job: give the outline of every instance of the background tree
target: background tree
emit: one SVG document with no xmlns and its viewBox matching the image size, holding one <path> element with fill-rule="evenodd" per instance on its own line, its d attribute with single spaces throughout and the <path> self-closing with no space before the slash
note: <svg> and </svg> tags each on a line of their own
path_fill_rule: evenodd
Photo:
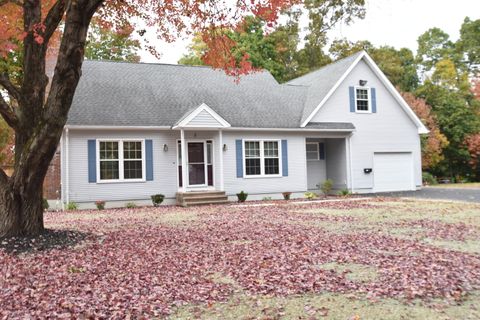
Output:
<svg viewBox="0 0 480 320">
<path fill-rule="evenodd" d="M 435 116 L 432 112 L 431 107 L 424 101 L 426 100 L 416 97 L 413 93 L 407 92 L 401 92 L 402 96 L 416 114 L 430 131 L 428 134 L 421 137 L 422 149 L 422 169 L 427 170 L 434 168 L 444 159 L 443 150 L 449 143 L 447 138 L 441 132 Z"/>
<path fill-rule="evenodd" d="M 108 60 L 117 61 L 140 62 L 140 57 L 137 52 L 141 49 L 140 41 L 132 38 L 135 29 L 129 24 L 113 29 L 108 25 L 102 24 L 99 18 L 93 19 L 90 25 L 85 48 L 85 58 L 92 60 Z"/>
</svg>

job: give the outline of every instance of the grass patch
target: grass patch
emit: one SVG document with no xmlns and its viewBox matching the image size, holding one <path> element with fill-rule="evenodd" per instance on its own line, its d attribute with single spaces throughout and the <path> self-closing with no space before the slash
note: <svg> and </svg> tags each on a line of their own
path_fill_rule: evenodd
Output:
<svg viewBox="0 0 480 320">
<path fill-rule="evenodd" d="M 341 274 L 345 273 L 345 276 L 348 280 L 356 282 L 368 282 L 375 281 L 378 276 L 376 268 L 360 264 L 350 263 L 346 264 L 342 264 L 335 262 L 329 262 L 331 263 L 322 264 L 319 269 L 328 270 L 332 270 L 337 273 Z"/>
<path fill-rule="evenodd" d="M 473 240 L 459 241 L 447 240 L 431 239 L 427 238 L 422 240 L 427 244 L 451 250 L 475 254 L 480 254 L 480 240 Z"/>
<path fill-rule="evenodd" d="M 364 298 L 351 295 L 326 293 L 314 295 L 313 294 L 283 297 L 238 295 L 233 297 L 228 301 L 206 305 L 192 305 L 181 307 L 172 315 L 171 319 L 294 319 L 373 319 L 394 320 L 415 319 L 436 320 L 459 319 L 476 319 L 480 318 L 480 312 L 477 307 L 480 296 L 478 292 L 471 295 L 460 305 L 450 305 L 441 303 L 428 305 L 417 303 L 408 305 L 393 299 L 381 299 L 377 301 L 372 301 Z"/>
<path fill-rule="evenodd" d="M 154 216 L 156 221 L 162 224 L 172 226 L 179 226 L 184 225 L 197 220 L 198 218 L 197 214 L 192 212 L 180 211 L 181 212 L 176 212 L 157 215 Z"/>
<path fill-rule="evenodd" d="M 438 184 L 430 186 L 428 187 L 441 188 L 457 188 L 455 189 L 471 188 L 475 189 L 476 188 L 480 188 L 480 183 L 450 183 L 446 184 Z"/>
</svg>

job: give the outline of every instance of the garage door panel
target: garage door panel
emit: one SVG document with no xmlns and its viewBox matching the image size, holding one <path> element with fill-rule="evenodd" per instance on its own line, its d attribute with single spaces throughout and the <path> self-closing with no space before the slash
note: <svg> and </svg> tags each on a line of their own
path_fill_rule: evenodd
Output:
<svg viewBox="0 0 480 320">
<path fill-rule="evenodd" d="M 375 192 L 399 191 L 408 190 L 413 190 L 413 160 L 412 153 L 400 152 L 396 153 L 392 152 L 393 153 L 374 153 L 374 188 Z"/>
</svg>

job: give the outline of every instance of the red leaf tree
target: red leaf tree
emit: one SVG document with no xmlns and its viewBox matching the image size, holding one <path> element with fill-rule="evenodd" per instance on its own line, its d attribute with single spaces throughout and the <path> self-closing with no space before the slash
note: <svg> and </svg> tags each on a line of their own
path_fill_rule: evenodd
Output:
<svg viewBox="0 0 480 320">
<path fill-rule="evenodd" d="M 211 65 L 222 68 L 235 75 L 247 73 L 251 67 L 246 56 L 237 62 L 229 52 L 232 45 L 218 30 L 233 29 L 240 25 L 246 15 L 253 15 L 274 23 L 281 11 L 297 4 L 299 0 L 239 0 L 234 2 L 211 0 L 169 0 L 165 1 L 149 0 L 0 0 L 0 15 L 2 19 L 0 26 L 0 59 L 6 59 L 15 49 L 22 53 L 21 72 L 15 76 L 7 69 L 0 69 L 0 114 L 15 133 L 14 173 L 9 177 L 4 171 L 0 170 L 0 237 L 34 235 L 44 231 L 42 204 L 42 183 L 61 136 L 80 77 L 88 28 L 94 13 L 106 25 L 138 27 L 135 22 L 156 30 L 159 39 L 172 41 L 180 35 L 196 32 L 202 33 L 209 49 L 206 57 Z M 58 55 L 51 81 L 46 75 L 46 64 L 49 48 L 56 34 L 60 34 Z M 154 47 L 147 43 L 148 48 Z"/>
<path fill-rule="evenodd" d="M 437 123 L 437 120 L 435 116 L 431 111 L 431 106 L 426 103 L 425 100 L 417 97 L 413 94 L 409 92 L 401 92 L 402 96 L 416 114 L 422 121 L 430 131 L 422 140 L 422 169 L 431 169 L 441 161 L 444 159 L 443 153 L 443 149 L 448 146 L 449 142 L 445 135 L 442 134 Z"/>
</svg>

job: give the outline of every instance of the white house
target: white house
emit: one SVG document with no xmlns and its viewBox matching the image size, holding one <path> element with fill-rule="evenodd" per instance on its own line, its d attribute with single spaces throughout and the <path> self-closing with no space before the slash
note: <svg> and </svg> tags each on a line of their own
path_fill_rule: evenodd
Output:
<svg viewBox="0 0 480 320">
<path fill-rule="evenodd" d="M 109 205 L 122 205 L 127 202 L 146 203 L 152 194 L 165 194 L 167 203 L 174 203 L 176 197 L 194 202 L 220 202 L 228 197 L 233 200 L 242 189 L 249 194 L 249 199 L 280 198 L 282 192 L 292 192 L 294 196 L 301 196 L 326 179 L 332 179 L 336 189 L 346 188 L 357 193 L 415 190 L 421 187 L 421 164 L 420 135 L 429 132 L 366 52 L 361 52 L 281 85 L 267 71 L 244 76 L 238 84 L 222 71 L 206 67 L 157 64 L 138 64 L 98 61 L 85 61 L 81 78 L 61 141 L 61 195 L 63 203 L 74 202 L 86 207 L 102 199 Z"/>
</svg>

